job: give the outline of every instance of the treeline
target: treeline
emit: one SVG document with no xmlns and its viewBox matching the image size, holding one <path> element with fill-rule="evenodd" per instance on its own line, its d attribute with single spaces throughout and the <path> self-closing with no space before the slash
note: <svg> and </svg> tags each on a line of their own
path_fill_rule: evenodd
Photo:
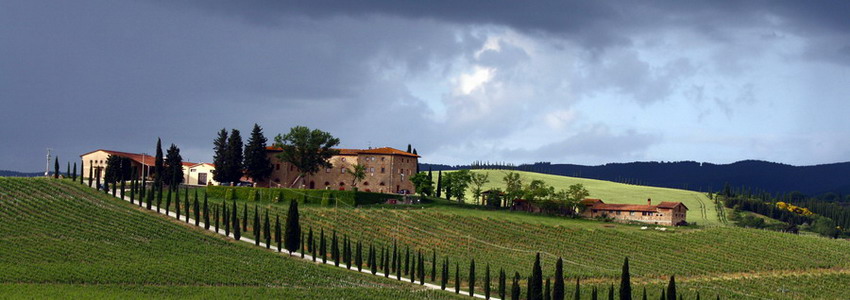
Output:
<svg viewBox="0 0 850 300">
<path fill-rule="evenodd" d="M 792 233 L 796 233 L 800 230 L 812 231 L 826 237 L 836 238 L 844 236 L 850 236 L 850 231 L 847 230 L 850 219 L 850 211 L 836 203 L 826 203 L 814 198 L 804 198 L 800 200 L 800 196 L 796 193 L 792 193 L 775 196 L 765 192 L 753 194 L 746 189 L 732 190 L 727 184 L 721 192 L 714 194 L 715 200 L 722 202 L 725 207 L 734 209 L 736 213 L 732 218 L 739 226 L 770 229 Z M 768 225 L 763 219 L 752 216 L 740 216 L 739 211 L 753 212 L 786 223 L 779 226 Z"/>
</svg>

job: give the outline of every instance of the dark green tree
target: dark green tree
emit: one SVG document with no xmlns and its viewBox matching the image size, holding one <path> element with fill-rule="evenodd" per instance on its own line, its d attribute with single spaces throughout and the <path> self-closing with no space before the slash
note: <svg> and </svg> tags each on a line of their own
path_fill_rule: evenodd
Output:
<svg viewBox="0 0 850 300">
<path fill-rule="evenodd" d="M 256 183 L 264 182 L 268 179 L 272 172 L 272 165 L 266 151 L 266 146 L 267 140 L 263 134 L 262 129 L 258 124 L 254 124 L 251 134 L 245 147 L 244 156 L 244 163 L 243 165 L 247 175 Z"/>
<path fill-rule="evenodd" d="M 183 159 L 180 153 L 180 149 L 176 145 L 172 144 L 167 150 L 163 174 L 164 183 L 173 189 L 175 189 L 184 181 L 183 166 Z"/>
<path fill-rule="evenodd" d="M 169 215 L 172 198 L 172 192 L 169 188 L 166 199 L 165 211 L 166 215 Z M 179 209 L 177 214 L 178 216 L 179 219 Z"/>
<path fill-rule="evenodd" d="M 667 289 L 666 295 L 668 300 L 676 300 L 677 298 L 677 293 L 675 279 L 675 275 L 671 276 L 668 284 Z"/>
<path fill-rule="evenodd" d="M 155 159 L 154 172 L 154 176 L 155 184 L 161 193 L 161 191 L 164 180 L 163 179 L 165 166 L 164 164 L 163 153 L 161 145 L 161 140 L 159 137 L 157 140 Z M 159 204 L 159 198 L 158 201 Z"/>
<path fill-rule="evenodd" d="M 351 269 L 351 251 L 350 242 L 346 234 L 343 237 L 343 260 L 345 263 L 347 269 Z"/>
<path fill-rule="evenodd" d="M 273 146 L 283 150 L 276 155 L 280 161 L 289 163 L 297 169 L 301 180 L 301 186 L 304 186 L 304 181 L 308 175 L 314 174 L 322 168 L 329 168 L 332 167 L 329 159 L 340 151 L 332 148 L 339 144 L 339 139 L 334 137 L 329 133 L 316 129 L 312 130 L 303 126 L 297 126 L 290 129 L 290 132 L 284 135 L 279 134 L 275 138 L 275 142 Z"/>
<path fill-rule="evenodd" d="M 209 231 L 210 224 L 208 200 L 208 197 L 206 193 L 204 193 L 203 206 L 203 216 L 204 228 Z M 196 194 L 197 196 L 197 191 Z"/>
<path fill-rule="evenodd" d="M 540 263 L 540 255 L 541 254 L 537 253 L 535 259 L 532 269 L 531 281 L 529 284 L 529 288 L 528 292 L 530 300 L 542 300 L 543 296 L 543 292 L 542 271 Z"/>
<path fill-rule="evenodd" d="M 441 197 L 442 189 L 442 174 L 441 170 L 439 171 L 438 172 L 438 177 L 436 187 L 436 195 L 438 198 Z"/>
<path fill-rule="evenodd" d="M 307 243 L 308 251 L 312 254 L 310 255 L 314 256 L 316 255 L 315 250 L 316 250 L 314 246 L 314 237 L 312 227 L 309 228 Z"/>
<path fill-rule="evenodd" d="M 190 222 L 190 203 L 189 199 L 188 188 L 184 189 L 184 195 L 183 199 L 184 203 L 184 207 L 185 211 L 184 212 L 185 222 L 188 223 Z"/>
<path fill-rule="evenodd" d="M 358 271 L 362 271 L 362 245 L 360 241 L 358 240 L 356 245 L 355 258 L 355 264 L 357 268 Z"/>
<path fill-rule="evenodd" d="M 71 177 L 73 182 L 76 182 L 77 178 L 77 166 L 76 161 L 73 165 L 73 167 Z"/>
<path fill-rule="evenodd" d="M 120 198 L 123 200 L 125 197 L 125 191 L 126 185 L 125 187 L 126 182 L 125 180 L 121 180 L 120 183 Z"/>
<path fill-rule="evenodd" d="M 67 178 L 71 178 L 70 166 L 70 162 L 67 162 L 66 165 L 66 172 L 64 177 Z"/>
<path fill-rule="evenodd" d="M 420 280 L 420 285 L 424 285 L 425 277 L 424 257 L 423 256 L 420 249 L 418 253 L 418 262 L 417 264 L 418 268 L 417 270 L 418 276 Z"/>
<path fill-rule="evenodd" d="M 485 299 L 489 299 L 490 298 L 491 290 L 490 267 L 488 262 L 485 267 L 484 281 L 484 285 L 483 287 L 484 291 Z"/>
<path fill-rule="evenodd" d="M 286 249 L 291 252 L 298 249 L 300 240 L 298 239 L 301 235 L 302 231 L 300 225 L 300 220 L 297 201 L 293 198 L 290 202 L 290 206 L 287 213 L 286 228 L 285 227 L 286 237 L 285 241 L 286 245 Z"/>
<path fill-rule="evenodd" d="M 227 169 L 226 163 L 227 165 L 226 157 L 227 159 L 228 139 L 228 134 L 225 128 L 222 128 L 218 133 L 217 137 L 214 141 L 214 150 L 213 163 L 217 168 L 212 171 L 213 175 L 213 180 L 217 182 L 227 182 L 227 175 L 222 171 Z"/>
<path fill-rule="evenodd" d="M 248 214 L 247 203 L 246 203 L 244 204 L 243 205 L 243 216 L 241 224 L 243 233 L 248 231 Z"/>
<path fill-rule="evenodd" d="M 376 263 L 374 253 L 374 248 L 372 244 L 370 244 L 369 247 L 367 257 L 367 267 L 374 276 L 377 272 L 376 268 L 377 270 L 375 263 Z"/>
<path fill-rule="evenodd" d="M 262 237 L 261 236 L 261 225 L 257 206 L 255 204 L 255 212 L 253 222 L 253 233 L 255 241 L 255 245 L 259 246 L 259 243 Z"/>
<path fill-rule="evenodd" d="M 223 202 L 221 206 L 222 208 L 222 217 L 225 229 L 225 235 L 228 236 L 230 235 L 230 224 L 231 226 L 230 218 L 230 214 L 227 209 L 226 203 Z"/>
<path fill-rule="evenodd" d="M 334 262 L 334 265 L 338 267 L 340 262 L 340 252 L 339 250 L 337 236 L 335 230 L 332 232 L 331 247 L 331 258 Z"/>
<path fill-rule="evenodd" d="M 550 279 L 546 277 L 545 284 L 543 295 L 543 299 L 546 300 L 551 300 L 551 286 Z"/>
<path fill-rule="evenodd" d="M 620 300 L 632 300 L 632 293 L 630 281 L 630 277 L 629 264 L 628 257 L 626 257 L 622 268 L 621 278 L 621 282 L 619 292 Z"/>
<path fill-rule="evenodd" d="M 59 167 L 58 156 L 56 156 L 54 160 L 54 170 L 53 177 L 56 179 L 58 179 L 59 175 Z"/>
<path fill-rule="evenodd" d="M 93 178 L 95 176 L 92 176 L 94 171 L 93 168 L 94 167 L 90 164 L 88 181 L 88 185 L 91 187 L 92 186 Z M 97 186 L 96 188 L 98 188 Z"/>
<path fill-rule="evenodd" d="M 282 251 L 282 235 L 281 226 L 279 220 L 279 215 L 276 215 L 275 228 L 275 242 L 277 246 L 278 250 L 278 252 Z M 312 245 L 312 227 L 310 230 L 310 242 Z M 310 252 L 313 256 L 313 260 L 315 261 L 315 257 L 316 253 L 314 252 Z"/>
<path fill-rule="evenodd" d="M 180 220 L 181 213 L 180 204 L 180 195 L 179 190 L 175 190 L 174 205 L 174 210 L 176 214 L 176 219 Z M 168 189 L 168 195 L 170 201 L 171 199 L 172 191 L 172 187 Z"/>
<path fill-rule="evenodd" d="M 456 262 L 455 275 L 455 293 L 458 294 L 459 294 L 460 290 L 460 280 L 459 263 Z"/>
<path fill-rule="evenodd" d="M 563 271 L 563 260 L 559 257 L 556 263 L 555 274 L 552 297 L 553 300 L 564 300 L 565 296 L 565 289 Z"/>
<path fill-rule="evenodd" d="M 431 276 L 430 281 L 435 282 L 436 276 L 436 250 L 434 249 L 432 249 L 432 258 L 431 262 L 432 266 L 431 271 Z"/>
<path fill-rule="evenodd" d="M 506 293 L 506 274 L 503 268 L 500 268 L 500 269 L 497 288 L 497 292 L 500 299 L 505 299 Z"/>
<path fill-rule="evenodd" d="M 215 230 L 215 232 L 218 233 L 219 231 L 219 210 L 216 206 L 215 208 L 214 206 L 213 211 Z"/>
<path fill-rule="evenodd" d="M 642 296 L 642 300 L 648 300 L 647 296 L 646 287 L 644 287 L 643 290 Z M 699 300 L 699 296 L 698 299 Z"/>
<path fill-rule="evenodd" d="M 591 292 L 591 299 L 594 300 L 598 300 L 598 291 L 596 287 L 593 287 L 592 291 Z"/>
<path fill-rule="evenodd" d="M 270 220 L 268 210 L 266 210 L 265 215 L 263 226 L 263 235 L 265 239 L 266 248 L 270 250 L 271 242 L 271 231 Z"/>
<path fill-rule="evenodd" d="M 326 239 L 325 237 L 323 227 L 320 232 L 320 240 L 319 255 L 320 255 L 322 259 L 322 263 L 326 263 L 327 250 L 326 245 Z"/>
<path fill-rule="evenodd" d="M 405 256 L 403 274 L 405 275 L 409 275 L 409 271 L 410 253 L 409 246 L 406 246 L 405 251 Z"/>
<path fill-rule="evenodd" d="M 475 281 L 476 281 L 475 274 L 475 262 L 473 257 L 470 262 L 469 272 L 468 277 L 469 275 L 469 282 L 468 280 L 469 288 L 469 296 L 473 296 L 474 295 Z"/>
<path fill-rule="evenodd" d="M 449 273 L 448 270 L 448 257 L 445 257 L 445 258 L 442 265 L 441 280 L 441 289 L 444 290 L 446 289 L 446 286 L 448 282 Z"/>
<path fill-rule="evenodd" d="M 511 300 L 520 300 L 521 289 L 519 284 L 520 276 L 518 272 L 515 272 L 515 275 L 512 282 L 511 291 Z"/>
<path fill-rule="evenodd" d="M 614 288 L 612 283 L 609 287 L 608 295 L 608 299 L 610 300 L 614 300 L 615 299 L 614 292 Z"/>
<path fill-rule="evenodd" d="M 237 241 L 240 240 L 241 236 L 241 231 L 235 199 L 233 202 L 232 209 L 232 215 L 231 217 L 233 224 L 232 223 L 234 237 Z M 247 210 L 246 206 L 243 210 L 243 211 L 247 211 Z"/>
<path fill-rule="evenodd" d="M 229 137 L 225 154 L 225 162 L 223 171 L 225 174 L 225 182 L 239 183 L 243 175 L 243 144 L 240 131 L 236 129 L 232 129 Z"/>
<path fill-rule="evenodd" d="M 580 300 L 580 282 L 579 278 L 576 278 L 576 284 L 574 294 L 574 299 L 576 300 Z"/>
</svg>

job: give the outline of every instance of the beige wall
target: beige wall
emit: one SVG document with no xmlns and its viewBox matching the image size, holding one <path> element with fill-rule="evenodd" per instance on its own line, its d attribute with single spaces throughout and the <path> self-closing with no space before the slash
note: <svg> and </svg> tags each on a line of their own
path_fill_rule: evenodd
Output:
<svg viewBox="0 0 850 300">
<path fill-rule="evenodd" d="M 590 207 L 581 214 L 585 217 L 592 218 L 605 216 L 616 221 L 624 221 L 622 222 L 633 221 L 654 224 L 670 226 L 677 224 L 682 221 L 685 221 L 686 215 L 686 211 L 683 206 L 677 206 L 675 210 L 671 209 L 660 209 L 656 212 L 626 211 L 609 211 L 599 210 L 594 213 Z"/>
<path fill-rule="evenodd" d="M 311 188 L 318 189 L 351 190 L 353 178 L 349 172 L 353 165 L 362 164 L 366 169 L 366 176 L 357 186 L 360 191 L 366 191 L 388 193 L 395 193 L 401 190 L 415 191 L 413 185 L 409 178 L 416 172 L 417 158 L 399 155 L 366 154 L 352 155 L 335 155 L 328 161 L 332 164 L 331 168 L 323 169 L 303 180 L 303 187 L 301 180 L 293 185 L 293 183 L 298 177 L 297 171 L 292 165 L 279 161 L 276 156 L 277 152 L 269 152 L 269 156 L 273 166 L 273 171 L 269 180 L 272 187 L 279 187 Z M 259 182 L 257 186 L 269 186 L 269 182 Z"/>
<path fill-rule="evenodd" d="M 212 171 L 216 169 L 212 166 L 207 164 L 197 164 L 199 165 L 189 166 L 190 167 L 185 166 L 183 167 L 184 177 L 184 184 L 191 185 L 205 185 L 198 182 L 202 174 L 206 174 L 206 185 L 218 185 L 219 183 L 213 180 L 213 175 Z"/>
</svg>

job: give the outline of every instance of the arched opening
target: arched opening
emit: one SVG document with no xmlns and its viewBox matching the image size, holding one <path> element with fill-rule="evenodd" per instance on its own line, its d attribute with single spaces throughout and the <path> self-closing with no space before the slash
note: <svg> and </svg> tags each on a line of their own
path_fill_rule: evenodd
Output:
<svg viewBox="0 0 850 300">
<path fill-rule="evenodd" d="M 309 184 L 309 189 L 315 189 L 315 183 L 314 181 L 310 181 Z"/>
</svg>

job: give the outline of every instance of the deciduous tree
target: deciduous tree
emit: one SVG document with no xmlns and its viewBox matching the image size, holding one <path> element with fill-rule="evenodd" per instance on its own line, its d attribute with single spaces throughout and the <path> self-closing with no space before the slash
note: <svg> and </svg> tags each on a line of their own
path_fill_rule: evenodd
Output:
<svg viewBox="0 0 850 300">
<path fill-rule="evenodd" d="M 322 168 L 330 168 L 332 166 L 328 160 L 333 156 L 338 154 L 338 150 L 332 148 L 339 144 L 339 139 L 334 137 L 329 133 L 316 129 L 312 130 L 303 126 L 297 126 L 290 129 L 290 132 L 284 135 L 279 134 L 275 138 L 274 146 L 283 149 L 277 156 L 279 160 L 292 164 L 298 171 L 303 187 L 306 176 L 317 173 Z"/>
</svg>

